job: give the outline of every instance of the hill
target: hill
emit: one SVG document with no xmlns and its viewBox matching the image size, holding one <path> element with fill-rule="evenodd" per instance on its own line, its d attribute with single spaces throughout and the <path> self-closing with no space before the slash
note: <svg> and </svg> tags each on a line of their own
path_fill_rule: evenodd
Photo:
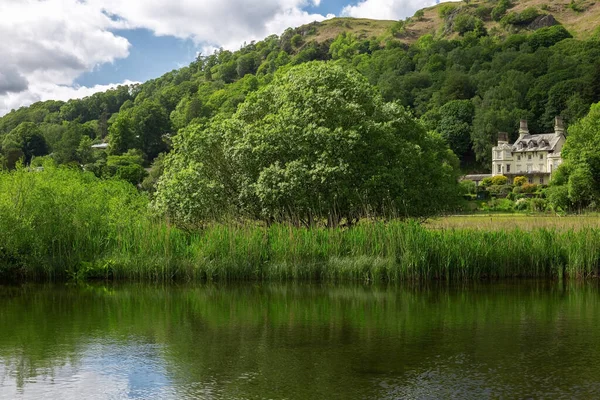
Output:
<svg viewBox="0 0 600 400">
<path fill-rule="evenodd" d="M 422 10 L 406 21 L 379 21 L 339 18 L 286 30 L 281 36 L 273 35 L 235 51 L 221 50 L 207 56 L 201 56 L 189 65 L 139 85 L 121 87 L 78 100 L 41 102 L 11 112 L 0 119 L 0 166 L 12 168 L 21 157 L 28 163 L 36 157 L 49 156 L 59 163 L 77 163 L 101 176 L 119 175 L 137 183 L 145 176 L 142 166 L 147 167 L 176 140 L 178 133 L 191 126 L 205 126 L 216 118 L 230 118 L 248 95 L 270 84 L 276 73 L 310 61 L 327 61 L 358 70 L 386 101 L 398 103 L 405 107 L 430 130 L 438 132 L 460 159 L 466 172 L 489 170 L 491 147 L 498 131 L 508 132 L 514 138 L 518 131 L 518 119 L 526 118 L 533 133 L 550 130 L 555 116 L 561 115 L 568 125 L 587 115 L 591 104 L 600 101 L 600 36 L 595 34 L 600 20 L 600 5 L 583 1 L 542 3 L 538 0 L 482 2 L 478 0 L 467 3 L 446 3 Z M 108 152 L 89 150 L 92 144 L 106 141 L 110 144 Z"/>
<path fill-rule="evenodd" d="M 475 24 L 477 20 L 469 20 L 468 16 L 480 20 L 486 31 L 496 36 L 505 37 L 512 34 L 530 32 L 541 27 L 557 24 L 563 25 L 577 39 L 587 39 L 597 33 L 600 19 L 600 4 L 590 0 L 521 0 L 513 2 L 507 1 L 472 0 L 467 2 L 443 3 L 417 11 L 414 16 L 403 21 L 392 21 L 346 18 L 336 18 L 320 22 L 314 22 L 295 29 L 294 33 L 300 34 L 309 41 L 324 42 L 332 40 L 342 33 L 351 33 L 362 40 L 375 37 L 384 40 L 392 34 L 393 38 L 404 43 L 411 44 L 424 35 L 431 34 L 438 38 L 456 38 L 460 36 L 458 23 Z"/>
</svg>

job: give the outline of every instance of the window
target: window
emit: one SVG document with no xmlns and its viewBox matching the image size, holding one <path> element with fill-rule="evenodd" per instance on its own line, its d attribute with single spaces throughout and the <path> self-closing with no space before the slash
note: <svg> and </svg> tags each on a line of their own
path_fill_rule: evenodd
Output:
<svg viewBox="0 0 600 400">
<path fill-rule="evenodd" d="M 540 184 L 543 185 L 544 183 L 544 178 L 542 177 L 540 177 Z"/>
<path fill-rule="evenodd" d="M 531 165 L 527 165 L 527 172 L 530 173 L 532 172 L 533 168 L 533 166 Z"/>
<path fill-rule="evenodd" d="M 544 158 L 543 154 L 540 154 L 539 157 L 540 160 L 543 160 Z"/>
<path fill-rule="evenodd" d="M 518 172 L 522 172 L 522 167 L 521 165 L 517 165 L 516 167 L 516 171 Z"/>
<path fill-rule="evenodd" d="M 528 181 L 530 184 L 533 184 L 533 179 L 534 178 L 530 177 L 529 176 Z"/>
<path fill-rule="evenodd" d="M 502 173 L 502 167 L 499 163 L 497 166 L 497 171 L 498 173 Z"/>
<path fill-rule="evenodd" d="M 539 171 L 541 172 L 545 172 L 544 170 L 544 166 L 543 164 L 539 164 Z"/>
<path fill-rule="evenodd" d="M 500 159 L 501 157 L 501 153 L 500 151 L 496 151 L 496 159 Z"/>
<path fill-rule="evenodd" d="M 532 159 L 532 155 L 530 153 L 528 156 L 528 160 L 531 160 Z"/>
<path fill-rule="evenodd" d="M 509 165 L 508 163 L 506 166 L 506 172 L 509 173 L 510 173 L 511 167 L 510 163 Z"/>
<path fill-rule="evenodd" d="M 521 160 L 521 156 L 519 154 L 517 157 L 517 161 L 520 161 Z"/>
</svg>

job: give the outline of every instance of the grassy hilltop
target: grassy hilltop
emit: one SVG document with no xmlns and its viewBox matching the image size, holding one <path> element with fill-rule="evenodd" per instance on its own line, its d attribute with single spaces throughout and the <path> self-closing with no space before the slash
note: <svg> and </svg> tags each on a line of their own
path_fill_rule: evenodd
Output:
<svg viewBox="0 0 600 400">
<path fill-rule="evenodd" d="M 334 39 L 343 32 L 351 33 L 361 39 L 379 38 L 384 39 L 393 30 L 395 39 L 407 44 L 412 44 L 424 35 L 431 34 L 438 38 L 458 38 L 460 33 L 456 31 L 456 20 L 459 15 L 478 17 L 487 31 L 499 36 L 506 36 L 513 33 L 531 31 L 535 27 L 530 25 L 537 17 L 552 16 L 557 23 L 562 25 L 577 39 L 588 39 L 597 31 L 600 18 L 600 4 L 589 0 L 572 1 L 568 0 L 524 0 L 507 2 L 505 14 L 495 20 L 491 12 L 503 1 L 476 0 L 467 2 L 447 2 L 420 10 L 414 16 L 403 21 L 359 19 L 353 18 L 336 18 L 320 22 L 316 22 L 299 27 L 293 30 L 308 39 L 305 41 L 326 42 Z M 539 15 L 530 14 L 531 21 L 508 23 L 510 16 L 502 22 L 502 18 L 512 13 L 516 15 L 531 13 L 535 9 Z"/>
</svg>

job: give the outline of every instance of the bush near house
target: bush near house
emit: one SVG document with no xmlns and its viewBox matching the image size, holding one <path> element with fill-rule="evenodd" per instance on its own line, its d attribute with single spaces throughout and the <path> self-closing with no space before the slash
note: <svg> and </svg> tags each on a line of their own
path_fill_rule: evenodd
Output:
<svg viewBox="0 0 600 400">
<path fill-rule="evenodd" d="M 521 192 L 530 194 L 534 193 L 538 190 L 538 186 L 539 185 L 535 184 L 526 183 L 521 186 Z"/>
<path fill-rule="evenodd" d="M 485 211 L 508 212 L 513 212 L 515 204 L 513 201 L 506 199 L 494 199 L 485 204 L 484 202 L 483 209 Z"/>
<path fill-rule="evenodd" d="M 510 193 L 511 193 L 513 189 L 511 185 L 493 185 L 489 187 L 488 186 L 488 191 L 494 196 L 501 197 L 505 197 Z"/>
<path fill-rule="evenodd" d="M 460 182 L 461 193 L 466 194 L 475 194 L 477 190 L 477 186 L 475 182 L 471 180 L 464 180 Z"/>
<path fill-rule="evenodd" d="M 502 175 L 499 175 L 492 178 L 492 185 L 506 185 L 508 182 L 508 178 Z"/>
<path fill-rule="evenodd" d="M 524 176 L 517 176 L 519 177 L 515 177 L 513 181 L 513 184 L 518 187 L 522 187 L 523 185 L 528 183 L 528 179 Z"/>
</svg>

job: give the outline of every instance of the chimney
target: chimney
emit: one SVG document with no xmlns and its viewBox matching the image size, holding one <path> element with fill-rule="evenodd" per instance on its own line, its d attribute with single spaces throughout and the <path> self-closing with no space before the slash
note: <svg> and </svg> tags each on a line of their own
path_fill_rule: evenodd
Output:
<svg viewBox="0 0 600 400">
<path fill-rule="evenodd" d="M 560 135 L 564 135 L 565 130 L 563 121 L 561 117 L 560 116 L 556 116 L 558 117 L 555 117 L 555 125 L 554 129 L 555 131 L 555 135 L 560 136 Z"/>
<path fill-rule="evenodd" d="M 527 120 L 521 118 L 520 123 L 519 135 L 528 135 L 529 133 Z"/>
<path fill-rule="evenodd" d="M 499 132 L 498 135 L 498 145 L 504 144 L 508 144 L 508 133 L 504 132 Z"/>
</svg>

